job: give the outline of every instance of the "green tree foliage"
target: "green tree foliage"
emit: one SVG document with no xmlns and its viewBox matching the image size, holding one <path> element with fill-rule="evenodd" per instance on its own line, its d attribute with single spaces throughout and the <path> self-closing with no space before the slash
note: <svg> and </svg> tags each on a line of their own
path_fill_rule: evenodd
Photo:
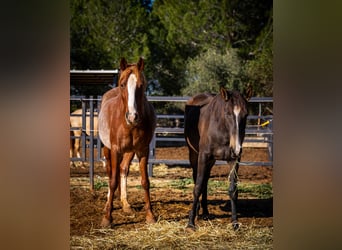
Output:
<svg viewBox="0 0 342 250">
<path fill-rule="evenodd" d="M 118 66 L 121 57 L 125 57 L 130 61 L 136 61 L 140 55 L 148 58 L 149 50 L 146 43 L 147 39 L 146 31 L 149 26 L 149 22 L 148 13 L 142 5 L 143 4 L 148 5 L 148 1 L 142 1 L 142 4 L 138 1 L 132 0 L 119 0 L 115 1 L 103 0 L 73 0 L 70 2 L 71 14 L 70 28 L 71 40 L 71 67 L 79 69 L 111 69 Z"/>
<path fill-rule="evenodd" d="M 273 92 L 273 52 L 272 48 L 273 42 L 273 26 L 272 17 L 271 15 L 268 23 L 261 32 L 255 43 L 254 50 L 250 53 L 253 59 L 247 61 L 244 69 L 246 76 L 246 80 L 252 87 L 256 96 L 272 96 Z"/>
<path fill-rule="evenodd" d="M 154 0 L 152 5 L 152 0 L 119 0 L 115 1 L 105 0 L 71 0 L 71 67 L 79 69 L 111 69 L 118 66 L 119 61 L 122 56 L 133 62 L 137 60 L 139 56 L 143 56 L 146 61 L 145 74 L 149 82 L 154 83 L 161 86 L 164 95 L 170 95 L 189 94 L 207 87 L 208 91 L 214 91 L 218 89 L 218 84 L 240 89 L 248 84 L 252 86 L 256 95 L 272 95 L 272 85 L 273 81 L 272 72 L 273 59 L 272 38 L 273 33 L 272 0 L 257 1 L 253 0 L 190 0 L 186 1 L 172 0 Z M 160 93 L 152 89 L 151 92 Z"/>
<path fill-rule="evenodd" d="M 159 22 L 162 29 L 162 34 L 156 32 L 159 36 L 154 36 L 156 40 L 152 43 L 158 51 L 151 49 L 151 55 L 155 57 L 155 62 L 160 62 L 154 72 L 158 72 L 160 81 L 163 88 L 166 88 L 168 93 L 179 94 L 191 93 L 191 89 L 198 89 L 205 88 L 209 83 L 217 81 L 217 78 L 222 79 L 219 75 L 210 81 L 209 77 L 204 77 L 205 73 L 199 71 L 200 69 L 206 68 L 205 72 L 211 71 L 204 65 L 200 67 L 201 62 L 210 60 L 209 56 L 214 51 L 219 58 L 224 57 L 231 48 L 235 48 L 235 55 L 237 51 L 238 58 L 244 63 L 239 63 L 238 75 L 239 79 L 232 79 L 226 78 L 226 85 L 231 85 L 231 82 L 239 82 L 239 87 L 242 87 L 241 82 L 245 82 L 244 86 L 248 83 L 253 82 L 255 86 L 258 79 L 255 76 L 253 81 L 247 78 L 252 76 L 252 71 L 261 70 L 259 76 L 265 73 L 258 63 L 258 67 L 252 63 L 256 58 L 249 55 L 255 50 L 256 43 L 260 40 L 260 34 L 269 22 L 272 6 L 272 1 L 268 0 L 261 1 L 245 0 L 214 0 L 210 1 L 202 0 L 191 0 L 187 1 L 169 0 L 156 0 L 154 4 L 152 13 Z M 251 74 L 245 74 L 245 64 L 249 64 L 248 71 Z M 217 89 L 218 87 L 211 86 L 207 89 Z M 224 62 L 230 61 L 229 56 Z M 272 57 L 267 59 L 272 63 Z M 237 66 L 230 65 L 231 68 L 236 68 Z M 215 67 L 219 67 L 216 60 Z M 269 75 L 263 77 L 270 79 Z M 195 74 L 201 75 L 195 78 Z M 265 89 L 270 85 L 264 85 Z"/>
<path fill-rule="evenodd" d="M 190 59 L 187 68 L 185 81 L 185 85 L 182 90 L 182 94 L 190 96 L 201 92 L 218 93 L 220 85 L 230 89 L 243 89 L 241 78 L 241 64 L 237 54 L 236 49 L 227 49 L 225 53 L 221 53 L 213 49 L 211 49 L 193 59 Z"/>
</svg>

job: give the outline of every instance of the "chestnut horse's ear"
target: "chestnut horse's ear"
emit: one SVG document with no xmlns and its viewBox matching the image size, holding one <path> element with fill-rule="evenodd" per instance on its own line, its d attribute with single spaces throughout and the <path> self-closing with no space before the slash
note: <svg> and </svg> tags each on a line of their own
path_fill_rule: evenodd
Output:
<svg viewBox="0 0 342 250">
<path fill-rule="evenodd" d="M 127 62 L 125 58 L 121 58 L 120 65 L 120 71 L 124 71 L 127 67 L 128 63 L 127 65 Z"/>
<path fill-rule="evenodd" d="M 143 71 L 144 67 L 144 61 L 142 57 L 140 57 L 139 62 L 138 60 L 137 66 L 139 70 L 139 71 Z"/>
<path fill-rule="evenodd" d="M 253 90 L 251 85 L 249 84 L 248 84 L 246 89 L 245 87 L 244 95 L 247 101 L 249 101 L 253 94 Z"/>
<path fill-rule="evenodd" d="M 229 91 L 228 91 L 223 87 L 221 85 L 220 89 L 220 93 L 222 97 L 225 101 L 228 101 L 230 97 L 230 95 Z"/>
</svg>

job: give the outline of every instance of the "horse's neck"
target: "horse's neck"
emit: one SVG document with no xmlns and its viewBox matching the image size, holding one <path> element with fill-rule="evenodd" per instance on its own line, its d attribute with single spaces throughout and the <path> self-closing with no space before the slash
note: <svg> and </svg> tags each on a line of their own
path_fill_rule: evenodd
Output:
<svg viewBox="0 0 342 250">
<path fill-rule="evenodd" d="M 211 101 L 209 104 L 210 105 L 212 110 L 216 110 L 222 112 L 224 112 L 225 103 L 223 102 L 225 102 L 220 95 L 216 95 Z"/>
</svg>

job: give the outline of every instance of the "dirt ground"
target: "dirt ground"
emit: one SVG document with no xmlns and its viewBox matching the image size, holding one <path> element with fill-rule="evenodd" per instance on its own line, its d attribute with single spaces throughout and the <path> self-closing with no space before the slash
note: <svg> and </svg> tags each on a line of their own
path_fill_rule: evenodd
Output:
<svg viewBox="0 0 342 250">
<path fill-rule="evenodd" d="M 87 164 L 79 165 L 71 164 L 70 169 L 70 236 L 80 236 L 86 234 L 94 228 L 99 228 L 107 195 L 107 187 L 101 185 L 105 185 L 107 180 L 104 167 L 100 164 L 95 165 L 95 183 L 97 188 L 93 191 L 89 191 L 89 180 Z M 154 165 L 153 172 L 154 176 L 150 178 L 151 187 L 150 191 L 153 213 L 158 220 L 177 221 L 186 220 L 192 203 L 192 192 L 193 184 L 185 181 L 192 177 L 192 171 L 189 167 L 179 166 Z M 134 214 L 124 214 L 121 209 L 121 205 L 117 196 L 114 201 L 113 221 L 114 227 L 122 230 L 137 229 L 145 224 L 145 216 L 143 196 L 143 191 L 140 186 L 140 174 L 136 164 L 132 164 L 128 180 L 128 200 L 134 210 Z M 238 213 L 239 222 L 243 224 L 254 224 L 261 227 L 273 227 L 273 198 L 263 199 L 252 197 L 247 197 L 239 194 Z M 214 222 L 230 223 L 230 205 L 227 191 L 208 193 L 208 207 Z M 260 166 L 240 166 L 239 173 L 239 183 L 272 183 L 272 167 Z M 177 147 L 175 148 L 156 148 L 156 157 L 160 159 L 187 159 L 188 151 L 186 147 Z M 242 161 L 268 161 L 268 155 L 266 149 L 258 148 L 245 148 L 243 152 Z M 229 165 L 218 165 L 213 167 L 210 180 L 226 180 L 230 169 Z M 175 182 L 181 183 L 183 179 L 185 188 L 181 189 L 173 187 Z M 202 220 L 198 220 L 198 225 Z"/>
</svg>

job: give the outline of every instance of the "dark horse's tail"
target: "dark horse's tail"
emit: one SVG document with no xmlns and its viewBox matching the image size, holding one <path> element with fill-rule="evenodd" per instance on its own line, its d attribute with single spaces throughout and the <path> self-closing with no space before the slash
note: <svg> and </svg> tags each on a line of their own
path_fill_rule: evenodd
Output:
<svg viewBox="0 0 342 250">
<path fill-rule="evenodd" d="M 200 113 L 201 106 L 193 105 L 186 105 L 185 108 L 185 113 L 184 118 L 185 122 L 184 127 L 184 133 L 185 139 L 189 147 L 193 149 L 194 151 L 198 153 L 198 149 L 199 139 L 200 138 L 198 129 L 198 125 Z"/>
</svg>

